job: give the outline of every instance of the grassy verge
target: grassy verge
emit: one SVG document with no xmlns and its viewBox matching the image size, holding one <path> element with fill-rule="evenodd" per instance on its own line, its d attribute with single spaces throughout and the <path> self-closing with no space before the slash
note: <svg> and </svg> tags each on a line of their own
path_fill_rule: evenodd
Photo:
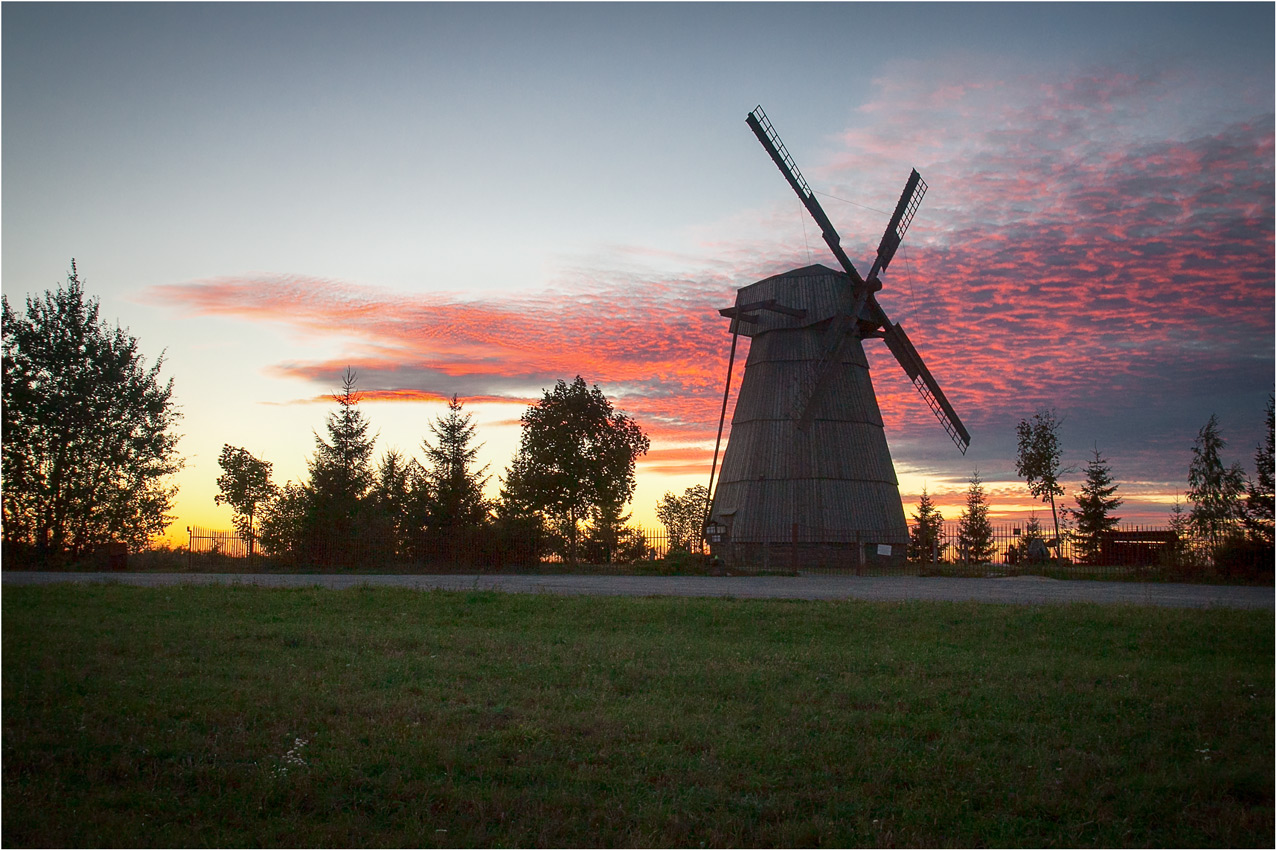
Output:
<svg viewBox="0 0 1276 850">
<path fill-rule="evenodd" d="M 6 589 L 3 595 L 3 842 L 5 846 L 160 845 L 720 846 L 876 845 L 1271 846 L 1273 835 L 1273 625 L 1271 612 L 1188 611 L 1122 607 L 592 598 L 374 590 L 341 591 L 190 587 L 49 586 Z"/>
</svg>

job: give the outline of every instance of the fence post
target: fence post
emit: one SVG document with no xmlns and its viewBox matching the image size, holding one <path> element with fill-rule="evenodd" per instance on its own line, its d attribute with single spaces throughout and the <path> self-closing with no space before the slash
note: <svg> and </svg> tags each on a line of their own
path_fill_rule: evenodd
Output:
<svg viewBox="0 0 1276 850">
<path fill-rule="evenodd" d="M 193 571 L 193 540 L 194 534 L 191 526 L 187 526 L 188 538 L 188 571 Z"/>
</svg>

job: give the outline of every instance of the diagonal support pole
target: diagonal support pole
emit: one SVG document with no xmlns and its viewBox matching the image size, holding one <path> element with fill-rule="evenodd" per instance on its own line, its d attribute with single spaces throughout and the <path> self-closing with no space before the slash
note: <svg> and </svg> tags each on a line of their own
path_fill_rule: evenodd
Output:
<svg viewBox="0 0 1276 850">
<path fill-rule="evenodd" d="M 733 321 L 731 326 L 732 330 L 732 338 L 722 406 L 709 483 L 702 526 L 702 530 L 708 523 L 714 494 L 713 488 L 718 457 L 725 420 L 725 415 L 728 403 L 731 383 L 732 368 L 736 351 L 739 331 L 737 321 Z"/>
</svg>

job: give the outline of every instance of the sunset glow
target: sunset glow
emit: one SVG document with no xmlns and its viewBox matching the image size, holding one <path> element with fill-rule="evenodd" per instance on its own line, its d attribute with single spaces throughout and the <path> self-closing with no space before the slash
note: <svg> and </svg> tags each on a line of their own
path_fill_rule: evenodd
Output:
<svg viewBox="0 0 1276 850">
<path fill-rule="evenodd" d="M 187 140 L 194 175 L 177 180 L 175 205 L 160 192 L 93 178 L 79 197 L 91 209 L 81 218 L 47 205 L 63 188 L 52 172 L 105 174 L 110 162 L 54 146 L 42 154 L 39 120 L 62 86 L 86 98 L 91 72 L 84 66 L 38 84 L 44 100 L 20 88 L 44 67 L 33 50 L 50 44 L 65 18 L 4 8 L 5 290 L 11 300 L 56 284 L 74 254 L 104 313 L 137 333 L 148 356 L 166 353 L 186 415 L 175 538 L 188 523 L 228 526 L 228 513 L 212 504 L 216 451 L 224 441 L 273 455 L 278 482 L 300 476 L 342 371 L 352 367 L 380 444 L 413 452 L 447 399 L 456 394 L 478 418 L 494 486 L 516 443 L 518 414 L 561 378 L 595 383 L 652 438 L 640 468 L 634 519 L 651 525 L 662 492 L 709 481 L 731 335 L 719 312 L 743 285 L 809 263 L 837 264 L 743 119 L 761 99 L 863 272 L 910 167 L 917 167 L 931 188 L 877 299 L 906 330 L 973 436 L 969 454 L 959 455 L 883 344 L 865 344 L 907 512 L 925 485 L 949 520 L 960 512 L 969 475 L 979 470 L 996 517 L 1050 519 L 1014 475 L 1014 424 L 1047 406 L 1064 419 L 1065 463 L 1079 470 L 1095 445 L 1110 460 L 1130 521 L 1159 522 L 1184 483 L 1192 438 L 1213 412 L 1219 414 L 1234 459 L 1251 468 L 1267 394 L 1274 384 L 1272 7 L 1227 7 L 1228 21 L 1253 18 L 1254 27 L 1202 27 L 1198 6 L 1139 7 L 1171 22 L 1163 49 L 1125 11 L 1108 23 L 1130 51 L 1034 49 L 1034 32 L 1091 32 L 1098 8 L 1004 8 L 1021 40 L 1007 53 L 994 36 L 958 26 L 965 6 L 861 9 L 878 26 L 907 17 L 925 53 L 879 57 L 831 84 L 815 98 L 807 58 L 778 86 L 742 52 L 717 57 L 734 76 L 682 68 L 703 83 L 704 104 L 668 92 L 652 57 L 617 46 L 619 69 L 580 93 L 570 50 L 545 50 L 496 84 L 464 60 L 456 92 L 441 88 L 421 107 L 446 143 L 416 123 L 401 139 L 392 122 L 412 108 L 359 100 L 395 75 L 378 63 L 392 52 L 344 41 L 339 54 L 374 76 L 310 83 L 288 70 L 242 107 L 232 95 L 252 90 L 211 74 L 195 89 L 236 117 L 257 103 L 279 135 Z M 628 24 L 679 32 L 708 12 L 680 4 L 637 10 L 582 6 L 576 19 L 592 42 L 621 45 Z M 478 102 L 546 101 L 549 114 L 475 118 L 472 161 L 458 91 Z M 271 10 L 262 26 L 286 26 L 290 13 L 325 33 L 354 11 L 305 7 Z M 851 30 L 857 7 L 799 9 L 805 31 Z M 720 6 L 725 31 L 787 16 L 785 8 Z M 465 9 L 411 6 L 375 15 L 478 25 Z M 302 103 L 332 117 L 286 152 L 286 116 L 309 122 Z M 490 36 L 501 44 L 540 19 L 535 6 L 515 8 Z M 245 198 L 207 182 L 200 167 L 253 187 Z M 654 41 L 662 59 L 695 53 L 673 35 Z M 102 36 L 122 53 L 132 40 L 121 19 Z M 146 179 L 161 182 L 186 167 L 162 157 Z M 1240 28 L 1252 33 L 1238 56 L 1216 46 Z M 546 44 L 573 45 L 570 29 L 539 30 Z M 376 144 L 348 130 L 367 109 Z M 319 61 L 296 45 L 284 46 L 303 70 Z M 641 109 L 612 104 L 627 91 L 641 92 Z M 162 101 L 141 100 L 144 115 L 168 116 Z M 266 12 L 218 7 L 225 20 Z M 571 18 L 573 10 L 551 7 L 541 17 Z M 741 338 L 734 385 L 748 354 Z M 1202 41 L 1190 62 L 1180 45 Z M 413 65 L 416 83 L 436 77 Z M 1068 504 L 1082 476 L 1069 476 Z M 185 224 L 163 224 L 163 209 Z M 521 92 L 520 73 L 537 81 Z"/>
</svg>

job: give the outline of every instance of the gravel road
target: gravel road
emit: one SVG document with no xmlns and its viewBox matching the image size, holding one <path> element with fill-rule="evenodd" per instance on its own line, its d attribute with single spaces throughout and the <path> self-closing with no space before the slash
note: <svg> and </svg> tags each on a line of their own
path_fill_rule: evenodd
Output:
<svg viewBox="0 0 1276 850">
<path fill-rule="evenodd" d="M 1076 602 L 1201 608 L 1214 607 L 1276 609 L 1276 592 L 1267 587 L 1086 581 L 1062 581 L 1033 577 L 997 578 L 880 577 L 828 576 L 753 576 L 749 577 L 546 575 L 375 575 L 8 572 L 1 574 L 4 587 L 65 582 L 161 586 L 183 584 L 224 584 L 290 588 L 316 586 L 339 589 L 368 586 L 453 590 L 490 590 L 503 592 L 612 596 L 675 596 L 831 600 L 850 599 L 884 601 L 975 601 L 1012 604 L 1063 604 Z"/>
</svg>

